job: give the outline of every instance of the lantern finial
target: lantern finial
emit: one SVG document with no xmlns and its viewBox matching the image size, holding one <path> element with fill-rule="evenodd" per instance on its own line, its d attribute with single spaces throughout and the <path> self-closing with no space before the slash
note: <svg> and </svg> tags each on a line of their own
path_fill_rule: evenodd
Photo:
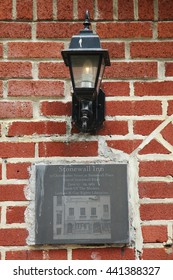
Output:
<svg viewBox="0 0 173 280">
<path fill-rule="evenodd" d="M 89 12 L 87 9 L 85 15 L 85 20 L 83 24 L 84 26 L 84 30 L 89 30 L 90 28 L 90 24 L 91 26 L 90 19 Z"/>
</svg>

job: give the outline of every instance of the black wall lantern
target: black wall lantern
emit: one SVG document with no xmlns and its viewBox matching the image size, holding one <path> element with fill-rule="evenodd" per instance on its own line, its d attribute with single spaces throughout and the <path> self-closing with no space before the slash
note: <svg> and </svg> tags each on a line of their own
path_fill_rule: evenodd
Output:
<svg viewBox="0 0 173 280">
<path fill-rule="evenodd" d="M 87 10 L 86 13 L 84 25 L 84 29 L 80 31 L 79 35 L 74 35 L 71 40 L 70 44 L 69 49 L 62 51 L 62 56 L 66 65 L 69 66 L 73 89 L 74 92 L 72 96 L 72 119 L 79 130 L 83 132 L 93 132 L 100 128 L 104 120 L 105 102 L 105 96 L 104 92 L 100 88 L 100 86 L 105 66 L 110 66 L 109 54 L 107 50 L 101 48 L 99 36 L 97 34 L 93 34 L 92 30 L 89 29 L 90 23 L 89 14 Z"/>
</svg>

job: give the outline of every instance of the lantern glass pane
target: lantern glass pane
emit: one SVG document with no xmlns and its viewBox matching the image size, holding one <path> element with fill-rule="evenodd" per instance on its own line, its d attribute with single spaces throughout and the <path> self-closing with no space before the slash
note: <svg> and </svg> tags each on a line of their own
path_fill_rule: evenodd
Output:
<svg viewBox="0 0 173 280">
<path fill-rule="evenodd" d="M 101 61 L 101 65 L 98 79 L 97 88 L 97 92 L 99 92 L 100 87 L 103 75 L 105 67 L 105 61 L 102 57 Z"/>
<path fill-rule="evenodd" d="M 96 84 L 97 73 L 99 64 L 99 55 L 72 55 L 71 58 L 71 64 L 75 88 L 94 88 Z"/>
</svg>

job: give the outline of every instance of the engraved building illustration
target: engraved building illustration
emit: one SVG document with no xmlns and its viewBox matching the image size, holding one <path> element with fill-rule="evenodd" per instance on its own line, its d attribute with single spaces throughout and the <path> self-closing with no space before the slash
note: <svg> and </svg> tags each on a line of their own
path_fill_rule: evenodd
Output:
<svg viewBox="0 0 173 280">
<path fill-rule="evenodd" d="M 78 238 L 83 239 L 96 239 L 111 238 L 111 231 L 110 198 L 109 194 L 97 196 L 53 196 L 53 239 L 76 239 Z"/>
</svg>

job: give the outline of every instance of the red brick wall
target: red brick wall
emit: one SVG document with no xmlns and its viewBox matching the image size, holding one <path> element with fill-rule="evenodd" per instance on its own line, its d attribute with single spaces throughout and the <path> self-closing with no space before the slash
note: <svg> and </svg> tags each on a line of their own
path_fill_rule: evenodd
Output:
<svg viewBox="0 0 173 280">
<path fill-rule="evenodd" d="M 173 259 L 172 239 L 173 235 L 173 110 L 173 0 L 119 0 L 115 1 L 93 0 L 89 1 L 57 0 L 0 0 L 0 184 L 0 259 L 141 259 Z M 61 248 L 52 246 L 48 247 L 36 247 L 27 245 L 28 228 L 25 211 L 29 203 L 29 198 L 25 196 L 25 187 L 28 183 L 29 177 L 29 167 L 36 162 L 48 160 L 53 162 L 67 157 L 74 161 L 93 161 L 97 159 L 103 160 L 111 154 L 124 156 L 129 161 L 131 174 L 129 183 L 133 206 L 132 221 L 132 244 L 124 248 L 109 247 L 105 246 L 77 247 L 65 246 Z M 89 9 L 92 20 L 92 28 L 99 34 L 104 48 L 108 48 L 111 56 L 111 66 L 106 69 L 104 77 L 103 86 L 106 96 L 106 120 L 103 128 L 94 136 L 79 134 L 71 124 L 71 102 L 69 73 L 62 60 L 60 52 L 67 46 L 72 35 L 77 34 L 82 27 L 85 9 Z"/>
</svg>

